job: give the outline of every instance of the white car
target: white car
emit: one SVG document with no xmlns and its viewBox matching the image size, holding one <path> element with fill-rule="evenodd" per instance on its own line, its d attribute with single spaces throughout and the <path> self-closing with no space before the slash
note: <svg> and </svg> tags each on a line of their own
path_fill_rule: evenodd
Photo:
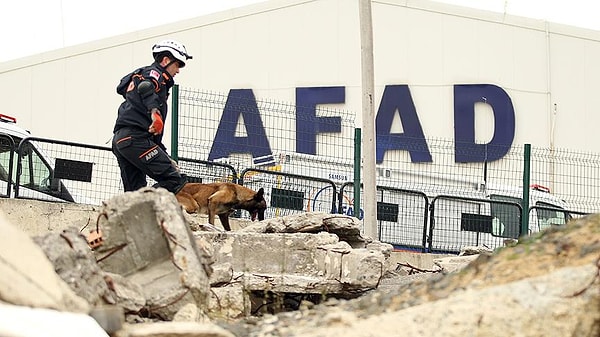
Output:
<svg viewBox="0 0 600 337">
<path fill-rule="evenodd" d="M 16 197 L 52 201 L 72 202 L 75 201 L 72 195 L 62 182 L 58 179 L 53 179 L 53 168 L 51 162 L 41 149 L 37 148 L 31 143 L 26 147 L 21 155 L 21 175 L 17 175 L 18 165 L 18 157 L 17 150 L 20 143 L 24 138 L 31 137 L 30 133 L 16 125 L 16 119 L 6 115 L 0 114 L 0 195 L 6 197 Z M 17 177 L 19 177 L 17 186 Z"/>
</svg>

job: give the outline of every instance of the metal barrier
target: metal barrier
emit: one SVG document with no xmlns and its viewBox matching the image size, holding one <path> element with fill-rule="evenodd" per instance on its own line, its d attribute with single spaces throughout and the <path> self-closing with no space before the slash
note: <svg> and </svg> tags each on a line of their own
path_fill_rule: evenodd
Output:
<svg viewBox="0 0 600 337">
<path fill-rule="evenodd" d="M 14 159 L 15 152 L 16 148 L 15 143 L 12 137 L 8 135 L 2 134 L 0 137 L 0 191 L 6 191 L 5 193 L 1 193 L 0 197 L 4 197 L 6 198 L 11 196 L 11 190 L 14 183 L 13 175 L 15 170 Z M 4 188 L 4 183 L 6 185 Z"/>
<path fill-rule="evenodd" d="M 520 236 L 521 206 L 517 203 L 506 201 L 473 198 L 444 195 L 434 197 L 430 206 L 430 214 L 428 251 L 438 253 L 458 253 L 464 246 L 482 246 L 492 249 L 503 246 L 506 239 L 515 239 Z"/>
<path fill-rule="evenodd" d="M 118 164 L 110 148 L 106 147 L 33 137 L 29 137 L 22 140 L 18 146 L 17 168 L 15 189 L 14 194 L 16 198 L 44 200 L 49 201 L 74 202 L 97 205 L 123 191 Z"/>
<path fill-rule="evenodd" d="M 495 248 L 503 245 L 505 239 L 520 237 L 521 205 L 511 201 L 471 198 L 452 195 L 439 195 L 430 201 L 425 193 L 415 190 L 384 186 L 378 186 L 377 219 L 379 223 L 379 240 L 393 245 L 397 248 L 431 252 L 458 253 L 463 246 L 480 245 Z M 0 184 L 0 196 L 66 202 L 74 202 L 98 205 L 123 191 L 119 167 L 110 148 L 34 137 L 25 138 L 16 147 L 12 137 L 0 134 L 0 182 L 6 182 L 6 188 Z M 338 213 L 352 215 L 362 210 L 352 210 L 353 200 L 343 192 L 354 183 L 343 183 L 338 193 L 336 184 L 328 179 L 262 169 L 252 168 L 243 170 L 239 177 L 235 168 L 228 164 L 180 157 L 179 163 L 182 173 L 187 174 L 191 181 L 208 182 L 219 182 L 228 181 L 241 184 L 255 190 L 264 187 L 268 207 L 266 216 L 270 218 L 306 212 Z M 564 223 L 573 216 L 589 214 L 584 212 L 535 205 L 528 209 L 533 232 Z"/>
<path fill-rule="evenodd" d="M 228 164 L 188 158 L 179 158 L 178 164 L 182 173 L 186 174 L 189 182 L 199 182 L 203 183 L 214 182 L 237 182 L 238 178 L 237 173 L 234 167 Z"/>
<path fill-rule="evenodd" d="M 378 197 L 377 206 L 377 216 L 379 231 L 379 241 L 391 244 L 397 249 L 404 250 L 412 250 L 425 252 L 427 247 L 427 228 L 428 220 L 429 200 L 425 193 L 418 191 L 397 188 L 384 186 L 377 186 L 377 193 Z M 347 197 L 344 192 L 348 186 L 353 188 L 354 184 L 353 182 L 342 183 L 338 197 L 338 213 L 352 216 L 357 211 L 353 209 L 353 199 Z M 361 218 L 362 211 L 359 209 L 359 218 Z"/>
<path fill-rule="evenodd" d="M 276 217 L 307 212 L 312 212 L 335 213 L 336 186 L 333 181 L 326 179 L 279 172 L 253 168 L 242 171 L 239 183 L 254 190 L 258 190 L 261 186 L 265 188 L 265 197 L 268 207 L 265 214 L 266 218 Z"/>
<path fill-rule="evenodd" d="M 541 231 L 551 227 L 565 225 L 571 218 L 588 215 L 589 213 L 582 212 L 553 207 L 543 206 L 531 206 L 528 211 L 530 229 L 533 224 L 537 230 L 536 231 Z"/>
</svg>

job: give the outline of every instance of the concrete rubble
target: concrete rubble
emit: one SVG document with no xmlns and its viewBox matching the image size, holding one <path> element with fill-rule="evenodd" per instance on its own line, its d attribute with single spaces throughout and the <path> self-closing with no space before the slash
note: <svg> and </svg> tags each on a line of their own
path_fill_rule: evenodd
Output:
<svg viewBox="0 0 600 337">
<path fill-rule="evenodd" d="M 145 316 L 156 317 L 169 321 L 184 304 L 192 303 L 201 308 L 206 307 L 210 289 L 208 279 L 212 272 L 208 258 L 202 249 L 199 249 L 188 225 L 183 216 L 182 210 L 172 194 L 162 189 L 147 188 L 134 192 L 128 192 L 106 201 L 98 221 L 98 229 L 103 233 L 103 244 L 94 251 L 99 266 L 103 271 L 123 276 L 128 283 L 137 285 L 146 303 L 132 312 Z M 115 289 L 121 288 L 120 279 L 112 278 Z M 135 296 L 141 295 L 132 287 L 126 287 Z"/>
<path fill-rule="evenodd" d="M 68 284 L 55 273 L 55 268 L 46 257 L 43 250 L 31 240 L 29 236 L 20 231 L 9 223 L 3 215 L 0 219 L 0 265 L 0 300 L 10 304 L 72 312 L 85 313 L 90 310 L 90 304 L 71 290 Z"/>
<path fill-rule="evenodd" d="M 213 319 L 232 320 L 258 313 L 294 309 L 297 305 L 264 302 L 276 299 L 282 301 L 287 293 L 295 296 L 314 295 L 313 301 L 317 302 L 329 296 L 349 296 L 376 288 L 386 269 L 392 246 L 360 237 L 359 220 L 342 215 L 321 214 L 301 215 L 267 220 L 259 223 L 248 223 L 238 231 L 226 232 L 196 225 L 197 229 L 207 228 L 211 231 L 191 231 L 194 220 L 183 212 L 173 195 L 162 189 L 147 188 L 138 191 L 125 193 L 106 201 L 98 211 L 96 219 L 88 220 L 84 230 L 70 227 L 32 237 L 41 256 L 41 250 L 55 270 L 63 287 L 71 290 L 82 306 L 78 311 L 89 312 L 90 308 L 112 306 L 118 307 L 128 322 L 139 322 L 147 320 L 176 321 L 176 317 L 197 322 Z M 101 245 L 92 251 L 84 235 L 90 232 L 101 233 Z M 55 305 L 55 309 L 73 311 L 70 307 Z"/>
<path fill-rule="evenodd" d="M 86 331 L 89 337 L 103 337 L 108 335 L 88 314 L 91 309 L 91 304 L 81 297 L 55 272 L 55 268 L 45 255 L 43 250 L 26 234 L 11 224 L 4 215 L 0 214 L 0 278 L 0 336 L 23 336 L 68 337 L 81 336 L 81 331 Z"/>
<path fill-rule="evenodd" d="M 594 217 L 589 232 L 579 233 L 589 221 L 580 221 L 571 226 L 573 233 L 547 239 L 551 248 L 537 247 L 535 255 L 529 255 L 538 239 L 503 249 L 500 254 L 478 247 L 470 247 L 458 256 L 436 256 L 429 254 L 397 254 L 391 246 L 360 235 L 360 221 L 343 215 L 307 213 L 255 222 L 236 219 L 233 232 L 224 232 L 206 224 L 205 217 L 185 214 L 173 195 L 161 189 L 148 188 L 118 196 L 105 202 L 102 207 L 77 210 L 74 223 L 47 226 L 48 230 L 25 234 L 26 226 L 16 227 L 0 212 L 0 303 L 0 321 L 15 323 L 0 323 L 0 335 L 25 337 L 50 336 L 132 337 L 173 336 L 336 336 L 340 335 L 369 336 L 374 330 L 379 334 L 396 334 L 399 327 L 415 336 L 457 336 L 476 331 L 500 336 L 499 331 L 510 331 L 510 335 L 537 336 L 536 332 L 591 336 L 600 332 L 600 240 L 597 235 L 600 218 Z M 92 250 L 86 238 L 89 231 L 102 233 L 101 244 Z M 557 324 L 534 325 L 540 318 Z M 489 310 L 482 303 L 493 303 L 497 309 Z M 428 326 L 440 327 L 434 333 Z"/>
</svg>

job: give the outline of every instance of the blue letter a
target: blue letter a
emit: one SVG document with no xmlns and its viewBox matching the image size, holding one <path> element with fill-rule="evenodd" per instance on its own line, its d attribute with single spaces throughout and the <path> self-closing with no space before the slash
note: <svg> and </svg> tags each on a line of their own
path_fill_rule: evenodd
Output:
<svg viewBox="0 0 600 337">
<path fill-rule="evenodd" d="M 232 89 L 229 93 L 225 107 L 215 137 L 209 156 L 208 160 L 212 161 L 216 159 L 228 157 L 232 153 L 249 153 L 253 155 L 254 163 L 262 165 L 274 163 L 273 156 L 258 109 L 254 95 L 251 89 Z M 245 130 L 247 136 L 241 137 L 236 137 L 235 135 L 240 116 L 243 118 Z"/>
<path fill-rule="evenodd" d="M 404 150 L 409 152 L 411 157 L 411 162 L 433 162 L 427 144 L 409 89 L 407 85 L 391 85 L 385 87 L 383 95 L 376 118 L 376 162 L 379 163 L 383 162 L 385 152 L 389 150 Z M 397 110 L 399 113 L 403 127 L 404 133 L 390 133 L 394 116 Z"/>
</svg>

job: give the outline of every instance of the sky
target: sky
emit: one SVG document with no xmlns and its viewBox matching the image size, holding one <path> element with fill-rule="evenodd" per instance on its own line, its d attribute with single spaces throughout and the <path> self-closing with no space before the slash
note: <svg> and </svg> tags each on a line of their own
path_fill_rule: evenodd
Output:
<svg viewBox="0 0 600 337">
<path fill-rule="evenodd" d="M 0 24 L 0 36 L 2 41 L 0 49 L 0 62 L 7 61 L 52 50 L 162 25 L 237 7 L 265 1 L 266 0 L 178 0 L 174 1 L 154 0 L 107 0 L 97 1 L 75 0 L 28 0 L 10 1 L 3 2 L 2 10 L 4 14 Z M 594 0 L 436 0 L 436 1 L 549 21 L 591 29 L 600 30 L 600 21 L 598 17 L 600 1 Z"/>
</svg>

